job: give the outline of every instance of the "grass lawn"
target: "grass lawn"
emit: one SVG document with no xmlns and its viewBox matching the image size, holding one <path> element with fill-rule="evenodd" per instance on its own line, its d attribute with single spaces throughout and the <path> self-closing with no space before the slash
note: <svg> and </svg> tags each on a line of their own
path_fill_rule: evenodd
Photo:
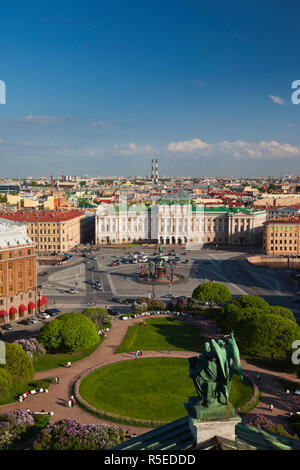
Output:
<svg viewBox="0 0 300 470">
<path fill-rule="evenodd" d="M 134 359 L 124 361 L 100 368 L 90 374 L 83 379 L 80 386 L 80 396 L 100 410 L 132 418 L 160 421 L 171 421 L 186 415 L 186 411 L 183 405 L 190 396 L 196 396 L 196 392 L 192 381 L 189 377 L 189 365 L 187 360 L 174 358 L 149 358 L 145 359 Z M 234 407 L 240 406 L 248 401 L 253 393 L 253 387 L 247 383 L 241 383 L 238 377 L 234 376 L 230 400 Z"/>
<path fill-rule="evenodd" d="M 129 352 L 134 352 L 139 349 L 146 350 L 174 350 L 184 350 L 200 352 L 203 343 L 203 339 L 199 328 L 173 317 L 155 318 L 143 317 L 140 324 L 129 327 L 126 337 L 118 349 L 116 353 Z M 142 323 L 146 320 L 147 326 Z"/>
<path fill-rule="evenodd" d="M 47 379 L 37 380 L 30 380 L 28 383 L 21 385 L 13 390 L 11 392 L 8 396 L 2 397 L 0 395 L 0 405 L 4 405 L 7 404 L 12 403 L 18 400 L 19 396 L 27 391 L 38 388 L 49 388 L 50 384 L 53 382 L 54 378 L 45 378 Z"/>
<path fill-rule="evenodd" d="M 34 368 L 36 372 L 39 371 L 57 368 L 58 367 L 66 366 L 68 361 L 75 362 L 84 358 L 88 356 L 92 353 L 98 348 L 102 341 L 94 347 L 90 349 L 83 351 L 78 351 L 74 353 L 48 354 L 44 354 L 36 355 L 34 359 Z"/>
</svg>

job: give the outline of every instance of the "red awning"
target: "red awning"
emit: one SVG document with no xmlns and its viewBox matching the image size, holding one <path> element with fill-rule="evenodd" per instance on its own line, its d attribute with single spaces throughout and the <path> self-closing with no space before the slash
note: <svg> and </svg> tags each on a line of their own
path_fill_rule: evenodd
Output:
<svg viewBox="0 0 300 470">
<path fill-rule="evenodd" d="M 7 317 L 7 312 L 5 310 L 1 310 L 0 312 L 0 316 L 5 316 L 6 315 Z"/>
<path fill-rule="evenodd" d="M 36 307 L 34 303 L 33 302 L 29 302 L 28 307 L 30 309 L 35 309 Z"/>
<path fill-rule="evenodd" d="M 46 303 L 48 303 L 48 301 L 46 297 L 44 296 L 42 296 L 41 302 Z"/>
<path fill-rule="evenodd" d="M 16 314 L 17 312 L 18 314 L 18 310 L 14 307 L 11 307 L 9 310 L 9 314 L 12 315 Z"/>
<path fill-rule="evenodd" d="M 27 309 L 28 308 L 24 305 L 22 303 L 19 307 L 19 311 L 22 312 L 26 311 Z"/>
</svg>

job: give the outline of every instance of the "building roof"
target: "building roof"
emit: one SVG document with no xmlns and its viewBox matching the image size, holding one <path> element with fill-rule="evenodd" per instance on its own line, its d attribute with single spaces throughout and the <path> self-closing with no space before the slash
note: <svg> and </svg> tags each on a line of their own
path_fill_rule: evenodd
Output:
<svg viewBox="0 0 300 470">
<path fill-rule="evenodd" d="M 234 441 L 217 436 L 201 446 L 196 446 L 193 439 L 189 426 L 189 416 L 184 417 L 150 431 L 126 441 L 110 449 L 111 450 L 123 450 L 127 451 L 136 450 L 162 450 L 166 451 L 199 449 L 200 450 L 300 450 L 300 441 L 262 430 L 250 425 L 245 425 L 240 423 L 236 425 L 236 438 Z"/>
<path fill-rule="evenodd" d="M 27 211 L 7 212 L 0 212 L 0 217 L 17 222 L 58 222 L 70 220 L 79 217 L 83 216 L 82 212 L 78 210 L 62 211 L 56 210 L 51 211 L 42 211 L 36 212 L 38 211 L 32 212 Z"/>
<path fill-rule="evenodd" d="M 27 235 L 27 227 L 25 223 L 18 223 L 8 220 L 0 218 L 0 249 L 7 248 L 19 247 L 23 245 L 32 245 L 33 243 L 31 239 Z"/>
</svg>

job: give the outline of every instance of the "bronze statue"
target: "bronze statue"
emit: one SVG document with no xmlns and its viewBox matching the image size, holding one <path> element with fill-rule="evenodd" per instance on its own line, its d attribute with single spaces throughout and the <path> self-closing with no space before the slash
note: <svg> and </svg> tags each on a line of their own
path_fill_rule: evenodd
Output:
<svg viewBox="0 0 300 470">
<path fill-rule="evenodd" d="M 233 373 L 236 373 L 242 377 L 242 372 L 241 368 L 239 351 L 234 338 L 233 333 L 231 333 L 229 338 L 226 336 L 226 342 L 223 340 L 216 340 L 212 339 L 204 344 L 204 350 L 201 355 L 190 359 L 190 377 L 192 378 L 198 395 L 197 400 L 193 400 L 194 406 L 199 407 L 211 408 L 229 404 L 228 400 L 231 387 Z"/>
</svg>

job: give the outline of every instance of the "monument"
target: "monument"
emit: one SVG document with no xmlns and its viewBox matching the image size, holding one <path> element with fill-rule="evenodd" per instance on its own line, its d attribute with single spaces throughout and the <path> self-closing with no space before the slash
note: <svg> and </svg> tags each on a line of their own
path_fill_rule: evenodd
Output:
<svg viewBox="0 0 300 470">
<path fill-rule="evenodd" d="M 216 340 L 212 339 L 204 344 L 204 350 L 199 357 L 194 357 L 189 359 L 190 369 L 190 377 L 192 378 L 197 393 L 197 397 L 190 397 L 188 402 L 185 406 L 188 412 L 190 428 L 197 444 L 204 442 L 217 435 L 223 437 L 230 439 L 235 439 L 235 426 L 241 419 L 229 401 L 229 397 L 233 374 L 236 373 L 243 378 L 241 366 L 239 351 L 232 333 L 222 339 Z"/>
</svg>

